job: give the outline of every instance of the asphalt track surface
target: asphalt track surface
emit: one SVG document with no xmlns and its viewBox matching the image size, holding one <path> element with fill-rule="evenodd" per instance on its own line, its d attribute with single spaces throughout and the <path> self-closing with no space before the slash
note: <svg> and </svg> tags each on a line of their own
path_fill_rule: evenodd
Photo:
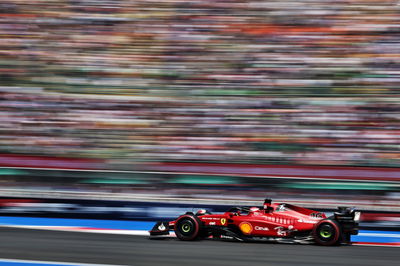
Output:
<svg viewBox="0 0 400 266">
<path fill-rule="evenodd" d="M 231 242 L 216 240 L 207 240 L 191 242 L 180 241 L 176 239 L 156 240 L 150 240 L 144 236 L 139 236 L 100 234 L 11 228 L 0 228 L 0 258 L 9 259 L 52 261 L 75 263 L 92 263 L 122 265 L 187 265 L 191 266 L 204 265 L 236 265 L 240 266 L 261 265 L 372 265 L 399 265 L 400 257 L 400 249 L 393 247 L 340 246 L 336 247 L 325 247 L 313 245 L 261 243 L 251 243 Z"/>
</svg>

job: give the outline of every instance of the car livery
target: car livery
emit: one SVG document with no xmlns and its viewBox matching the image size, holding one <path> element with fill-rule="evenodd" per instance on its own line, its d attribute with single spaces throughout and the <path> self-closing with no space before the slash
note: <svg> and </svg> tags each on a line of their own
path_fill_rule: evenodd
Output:
<svg viewBox="0 0 400 266">
<path fill-rule="evenodd" d="M 324 213 L 286 203 L 272 203 L 270 199 L 266 199 L 262 207 L 233 207 L 226 212 L 221 214 L 212 214 L 205 210 L 200 210 L 195 213 L 188 212 L 178 217 L 176 220 L 168 222 L 157 222 L 150 232 L 150 238 L 164 238 L 171 233 L 169 231 L 174 231 L 177 238 L 185 241 L 196 240 L 204 238 L 213 238 L 228 239 L 242 241 L 276 241 L 283 242 L 316 243 L 322 245 L 337 245 L 343 243 L 349 244 L 351 239 L 351 235 L 357 235 L 360 213 L 349 207 L 338 207 L 338 209 L 332 216 L 328 217 Z"/>
</svg>

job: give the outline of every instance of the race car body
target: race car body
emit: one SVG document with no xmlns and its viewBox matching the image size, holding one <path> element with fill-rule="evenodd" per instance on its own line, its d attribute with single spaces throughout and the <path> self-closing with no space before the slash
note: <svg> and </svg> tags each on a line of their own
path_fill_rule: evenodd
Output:
<svg viewBox="0 0 400 266">
<path fill-rule="evenodd" d="M 331 217 L 327 217 L 324 213 L 285 203 L 271 203 L 271 199 L 265 199 L 263 207 L 235 207 L 222 214 L 212 214 L 204 210 L 199 210 L 196 214 L 189 212 L 183 215 L 179 216 L 176 220 L 168 222 L 158 222 L 150 232 L 150 238 L 165 237 L 173 230 L 177 238 L 187 241 L 210 237 L 226 239 L 233 239 L 241 241 L 252 241 L 257 240 L 289 242 L 302 242 L 307 243 L 314 242 L 321 245 L 336 245 L 342 243 L 350 243 L 350 236 L 358 234 L 358 225 L 360 213 L 355 211 L 354 208 L 340 207 Z"/>
</svg>

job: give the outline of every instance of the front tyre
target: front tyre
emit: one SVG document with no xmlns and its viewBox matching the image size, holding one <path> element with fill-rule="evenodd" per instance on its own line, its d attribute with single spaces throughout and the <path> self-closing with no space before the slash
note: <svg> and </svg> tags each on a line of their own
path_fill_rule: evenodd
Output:
<svg viewBox="0 0 400 266">
<path fill-rule="evenodd" d="M 340 225 L 336 222 L 337 221 L 325 219 L 327 220 L 322 220 L 318 223 L 315 226 L 313 230 L 313 236 L 316 243 L 322 245 L 327 246 L 332 245 L 336 245 L 340 242 L 341 230 Z"/>
<path fill-rule="evenodd" d="M 197 217 L 193 215 L 183 215 L 177 219 L 174 229 L 176 235 L 178 239 L 186 241 L 194 240 L 198 238 L 201 234 L 202 225 L 200 219 Z"/>
</svg>

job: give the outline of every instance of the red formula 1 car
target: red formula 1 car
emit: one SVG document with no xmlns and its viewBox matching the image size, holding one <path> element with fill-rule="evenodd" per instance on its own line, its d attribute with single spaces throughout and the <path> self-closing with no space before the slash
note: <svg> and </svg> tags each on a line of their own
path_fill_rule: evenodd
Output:
<svg viewBox="0 0 400 266">
<path fill-rule="evenodd" d="M 323 213 L 289 204 L 281 203 L 271 203 L 271 199 L 265 199 L 263 207 L 235 207 L 222 214 L 212 214 L 204 210 L 199 210 L 196 214 L 189 212 L 183 215 L 179 216 L 176 220 L 168 222 L 158 222 L 150 232 L 150 238 L 163 238 L 173 230 L 178 238 L 186 241 L 212 237 L 217 238 L 244 241 L 274 241 L 283 242 L 316 243 L 322 245 L 336 245 L 342 243 L 350 243 L 350 236 L 358 234 L 358 225 L 360 216 L 360 212 L 356 212 L 354 208 L 340 207 L 332 216 L 328 217 Z"/>
</svg>

